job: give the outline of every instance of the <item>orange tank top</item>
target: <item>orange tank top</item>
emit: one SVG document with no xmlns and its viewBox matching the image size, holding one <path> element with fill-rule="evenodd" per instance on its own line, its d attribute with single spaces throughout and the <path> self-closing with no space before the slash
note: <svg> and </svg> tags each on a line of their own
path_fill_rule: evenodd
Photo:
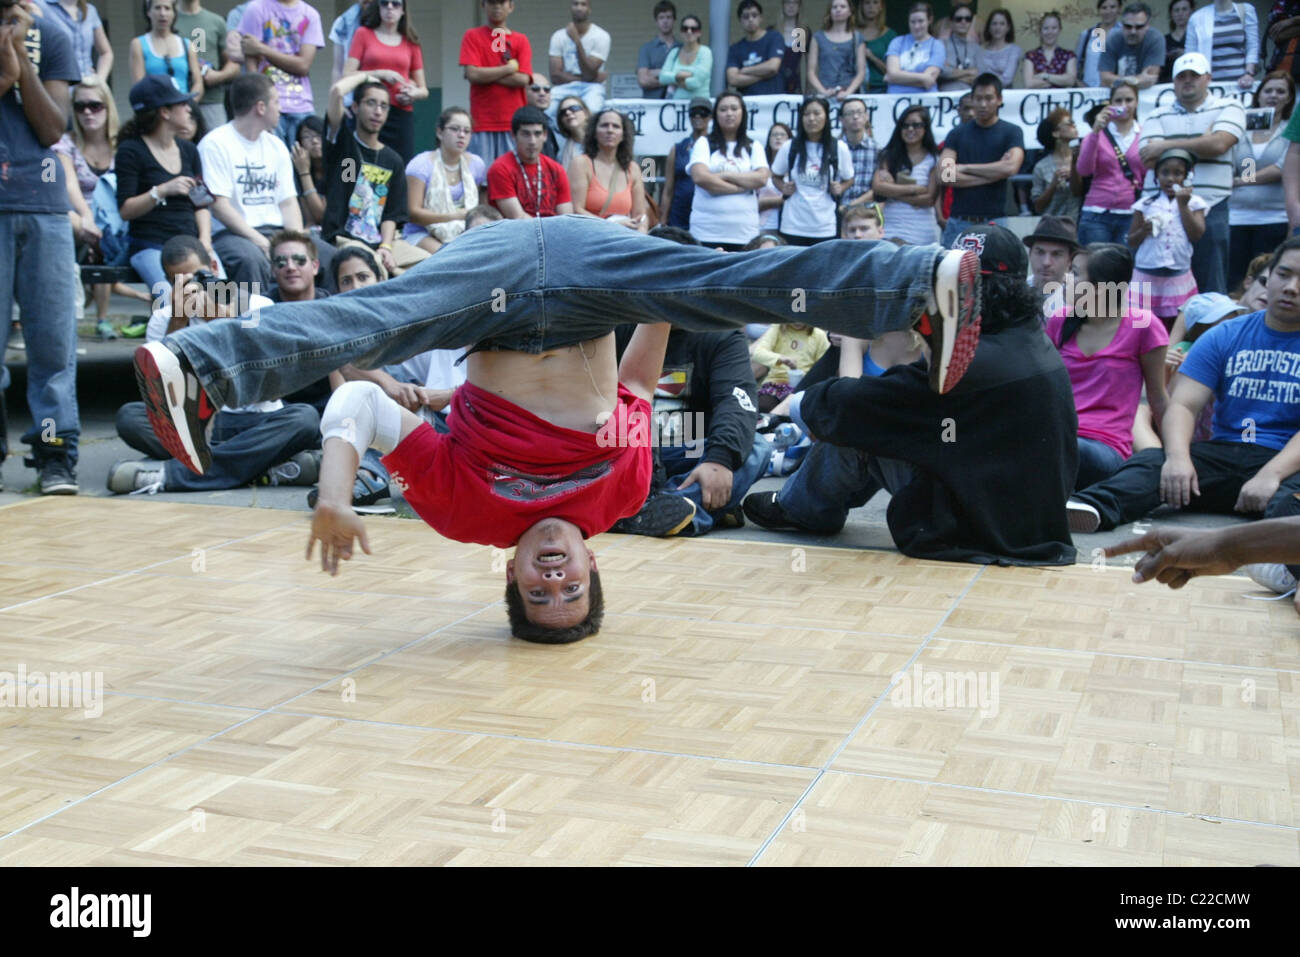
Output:
<svg viewBox="0 0 1300 957">
<path fill-rule="evenodd" d="M 631 216 L 632 195 L 630 177 L 628 178 L 624 188 L 610 198 L 607 186 L 598 181 L 593 161 L 590 157 L 586 157 L 591 172 L 586 200 L 586 208 L 588 212 L 606 218 L 616 215 Z M 604 205 L 609 197 L 608 206 Z"/>
</svg>

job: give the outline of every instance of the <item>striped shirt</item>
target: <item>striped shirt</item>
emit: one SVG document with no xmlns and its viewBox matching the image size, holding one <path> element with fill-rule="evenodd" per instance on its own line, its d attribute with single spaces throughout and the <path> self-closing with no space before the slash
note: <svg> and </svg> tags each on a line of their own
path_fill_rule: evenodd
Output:
<svg viewBox="0 0 1300 957">
<path fill-rule="evenodd" d="M 1238 100 L 1218 97 L 1210 93 L 1198 108 L 1189 112 L 1176 100 L 1168 106 L 1157 108 L 1144 120 L 1139 143 L 1143 146 L 1155 138 L 1173 141 L 1226 131 L 1240 143 L 1246 138 L 1244 108 Z M 1195 167 L 1193 182 L 1194 195 L 1202 197 L 1211 207 L 1230 196 L 1234 172 L 1232 148 L 1214 159 L 1199 158 Z M 1148 169 L 1144 183 L 1144 196 L 1154 196 L 1159 190 L 1153 169 Z M 1177 142 L 1169 142 L 1168 147 L 1176 146 Z"/>
<path fill-rule="evenodd" d="M 1216 81 L 1234 81 L 1245 72 L 1246 62 L 1246 37 L 1245 24 L 1234 8 L 1225 13 L 1216 11 L 1214 19 L 1213 38 L 1213 55 L 1210 72 Z"/>
</svg>

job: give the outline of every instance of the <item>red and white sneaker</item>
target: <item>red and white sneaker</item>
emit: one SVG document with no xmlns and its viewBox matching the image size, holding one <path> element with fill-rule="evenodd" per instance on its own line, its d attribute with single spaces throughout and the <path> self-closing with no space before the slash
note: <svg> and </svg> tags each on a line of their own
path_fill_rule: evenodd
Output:
<svg viewBox="0 0 1300 957">
<path fill-rule="evenodd" d="M 142 346 L 136 350 L 134 359 L 137 382 L 152 426 L 159 441 L 175 459 L 197 474 L 203 474 L 212 462 L 209 440 L 217 409 L 211 402 L 186 360 L 159 340 Z"/>
<path fill-rule="evenodd" d="M 941 394 L 951 391 L 964 374 L 973 356 L 979 341 L 981 319 L 980 308 L 980 272 L 978 255 L 972 251 L 953 250 L 944 254 L 935 271 L 932 302 L 915 327 L 926 340 L 930 348 L 930 382 L 932 390 Z"/>
</svg>

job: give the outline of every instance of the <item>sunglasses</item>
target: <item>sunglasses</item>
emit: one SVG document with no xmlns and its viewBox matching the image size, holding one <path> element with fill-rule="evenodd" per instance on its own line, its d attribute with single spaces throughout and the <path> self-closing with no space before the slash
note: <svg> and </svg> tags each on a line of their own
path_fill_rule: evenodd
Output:
<svg viewBox="0 0 1300 957">
<path fill-rule="evenodd" d="M 289 256 L 279 255 L 274 257 L 272 261 L 276 269 L 284 268 L 289 264 L 290 260 L 298 267 L 303 267 L 307 265 L 310 260 L 308 256 L 304 254 L 299 253 Z"/>
<path fill-rule="evenodd" d="M 102 111 L 106 109 L 106 104 L 101 101 L 82 101 L 74 104 L 74 110 L 79 113 L 87 113 L 94 114 Z"/>
<path fill-rule="evenodd" d="M 697 25 L 689 25 L 683 24 L 681 28 L 682 32 L 692 32 L 696 33 L 701 32 L 701 26 Z"/>
<path fill-rule="evenodd" d="M 968 15 L 963 16 L 956 16 L 952 17 L 953 22 L 972 22 L 972 17 Z"/>
<path fill-rule="evenodd" d="M 907 122 L 899 125 L 902 130 L 925 130 L 925 124 L 921 122 Z"/>
<path fill-rule="evenodd" d="M 379 5 L 381 7 L 385 7 L 401 9 L 404 5 L 403 0 L 380 0 Z"/>
<path fill-rule="evenodd" d="M 531 84 L 530 88 L 532 92 L 539 93 L 543 92 L 547 93 L 551 92 L 552 88 L 551 86 L 535 84 Z"/>
<path fill-rule="evenodd" d="M 583 111 L 586 107 L 576 104 L 572 104 L 565 107 L 559 112 L 564 113 L 571 113 Z"/>
</svg>

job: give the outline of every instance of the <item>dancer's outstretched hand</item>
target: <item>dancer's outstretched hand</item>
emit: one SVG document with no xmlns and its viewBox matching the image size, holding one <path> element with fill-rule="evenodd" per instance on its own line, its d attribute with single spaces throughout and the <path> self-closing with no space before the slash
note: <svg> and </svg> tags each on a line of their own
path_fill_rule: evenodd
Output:
<svg viewBox="0 0 1300 957">
<path fill-rule="evenodd" d="M 317 504 L 313 517 L 310 537 L 305 556 L 310 561 L 315 543 L 319 540 L 321 544 L 320 557 L 322 570 L 328 572 L 333 576 L 337 575 L 339 560 L 348 561 L 352 558 L 354 537 L 366 554 L 371 554 L 364 524 L 358 515 L 348 506 L 333 506 L 322 502 Z"/>
</svg>

